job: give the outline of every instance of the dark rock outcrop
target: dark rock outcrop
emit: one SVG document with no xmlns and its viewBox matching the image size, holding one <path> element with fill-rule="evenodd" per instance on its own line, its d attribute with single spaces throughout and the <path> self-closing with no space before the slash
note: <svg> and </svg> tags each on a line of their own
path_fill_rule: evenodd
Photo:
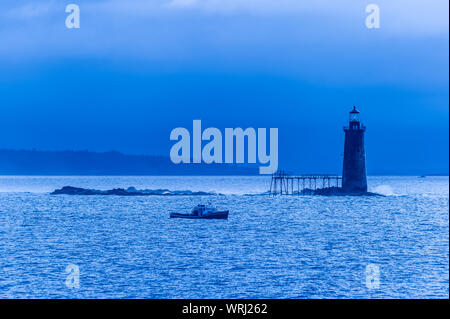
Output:
<svg viewBox="0 0 450 319">
<path fill-rule="evenodd" d="M 317 190 L 309 189 L 305 189 L 300 192 L 301 195 L 312 195 L 333 196 L 385 196 L 380 194 L 369 192 L 360 192 L 352 191 L 350 192 L 340 187 L 328 187 L 330 188 L 315 189 Z"/>
<path fill-rule="evenodd" d="M 80 188 L 69 186 L 65 186 L 60 189 L 58 189 L 49 194 L 54 195 L 62 195 L 60 194 L 69 195 L 107 195 L 130 196 L 148 196 L 155 195 L 166 196 L 189 195 L 189 196 L 196 195 L 220 195 L 220 194 L 198 191 L 194 192 L 189 190 L 173 191 L 166 189 L 144 190 L 138 190 L 134 187 L 130 187 L 126 189 L 121 188 L 117 188 L 109 190 L 101 190 Z"/>
</svg>

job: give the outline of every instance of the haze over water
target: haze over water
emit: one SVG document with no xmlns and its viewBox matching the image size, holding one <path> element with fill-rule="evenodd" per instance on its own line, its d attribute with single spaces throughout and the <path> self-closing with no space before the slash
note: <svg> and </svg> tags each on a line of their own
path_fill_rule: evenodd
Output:
<svg viewBox="0 0 450 319">
<path fill-rule="evenodd" d="M 270 177 L 57 177 L 23 177 L 5 176 L 0 179 L 0 297 L 31 298 L 299 298 L 449 298 L 449 177 L 369 177 L 369 191 L 381 193 L 386 197 L 262 196 L 269 189 Z M 49 195 L 51 191 L 66 185 L 100 189 L 134 186 L 138 189 L 158 189 L 206 191 L 224 194 L 209 196 L 148 196 L 142 197 Z M 230 209 L 229 220 L 169 220 L 169 211 L 187 212 L 196 204 L 209 202 L 221 209 Z M 67 264 L 79 265 L 80 271 L 80 289 L 70 289 L 65 286 Z M 365 271 L 368 264 L 378 265 L 380 272 L 380 286 L 376 289 L 367 288 Z"/>
</svg>

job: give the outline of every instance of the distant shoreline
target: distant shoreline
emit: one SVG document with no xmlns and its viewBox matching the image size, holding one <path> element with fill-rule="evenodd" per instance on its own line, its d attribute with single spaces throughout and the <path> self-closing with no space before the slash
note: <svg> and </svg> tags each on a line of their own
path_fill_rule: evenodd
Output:
<svg viewBox="0 0 450 319">
<path fill-rule="evenodd" d="M 102 152 L 80 151 L 54 151 L 22 150 L 0 149 L 0 176 L 269 176 L 267 175 L 260 175 L 257 167 L 246 164 L 173 164 L 168 157 L 153 155 L 128 155 L 116 151 Z M 369 170 L 367 176 L 449 176 L 449 173 L 437 173 L 430 170 L 423 172 L 415 169 L 409 173 L 397 174 L 374 173 Z M 308 174 L 311 168 L 299 168 L 297 169 L 288 169 L 287 172 Z M 340 175 L 341 171 L 332 173 Z"/>
<path fill-rule="evenodd" d="M 0 175 L 7 176 L 199 176 L 222 175 L 227 176 L 232 175 L 245 176 L 258 175 L 258 167 L 240 164 L 175 164 L 171 162 L 169 157 L 144 155 L 127 155 L 116 151 L 104 152 L 76 151 L 48 151 L 26 150 L 10 150 L 0 149 Z"/>
</svg>

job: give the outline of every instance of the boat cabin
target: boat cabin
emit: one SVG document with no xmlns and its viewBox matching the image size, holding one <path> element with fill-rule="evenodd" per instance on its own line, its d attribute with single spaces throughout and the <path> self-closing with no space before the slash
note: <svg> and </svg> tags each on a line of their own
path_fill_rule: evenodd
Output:
<svg viewBox="0 0 450 319">
<path fill-rule="evenodd" d="M 213 208 L 209 208 L 204 205 L 200 205 L 200 204 L 196 206 L 195 206 L 192 211 L 191 214 L 194 216 L 202 216 L 206 214 L 207 212 L 215 210 Z"/>
</svg>

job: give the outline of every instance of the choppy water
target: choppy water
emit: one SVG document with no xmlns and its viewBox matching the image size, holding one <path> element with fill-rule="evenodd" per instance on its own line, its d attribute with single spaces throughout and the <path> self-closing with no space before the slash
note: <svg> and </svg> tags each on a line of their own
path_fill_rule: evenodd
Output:
<svg viewBox="0 0 450 319">
<path fill-rule="evenodd" d="M 369 190 L 389 195 L 385 197 L 337 197 L 244 195 L 266 192 L 271 180 L 266 177 L 0 177 L 0 298 L 108 298 L 112 297 L 141 298 L 412 298 L 449 298 L 449 177 L 369 177 Z M 210 191 L 227 194 L 223 196 L 179 196 L 169 197 L 159 196 L 141 197 L 48 195 L 50 191 L 66 185 L 102 189 L 133 186 L 143 189 L 163 188 L 183 190 Z M 229 220 L 177 220 L 168 218 L 169 211 L 185 211 L 197 203 L 211 201 L 218 207 L 231 210 Z M 67 264 L 76 264 L 80 271 L 80 288 L 66 287 Z M 379 288 L 366 286 L 366 268 L 371 263 L 380 269 Z"/>
</svg>

